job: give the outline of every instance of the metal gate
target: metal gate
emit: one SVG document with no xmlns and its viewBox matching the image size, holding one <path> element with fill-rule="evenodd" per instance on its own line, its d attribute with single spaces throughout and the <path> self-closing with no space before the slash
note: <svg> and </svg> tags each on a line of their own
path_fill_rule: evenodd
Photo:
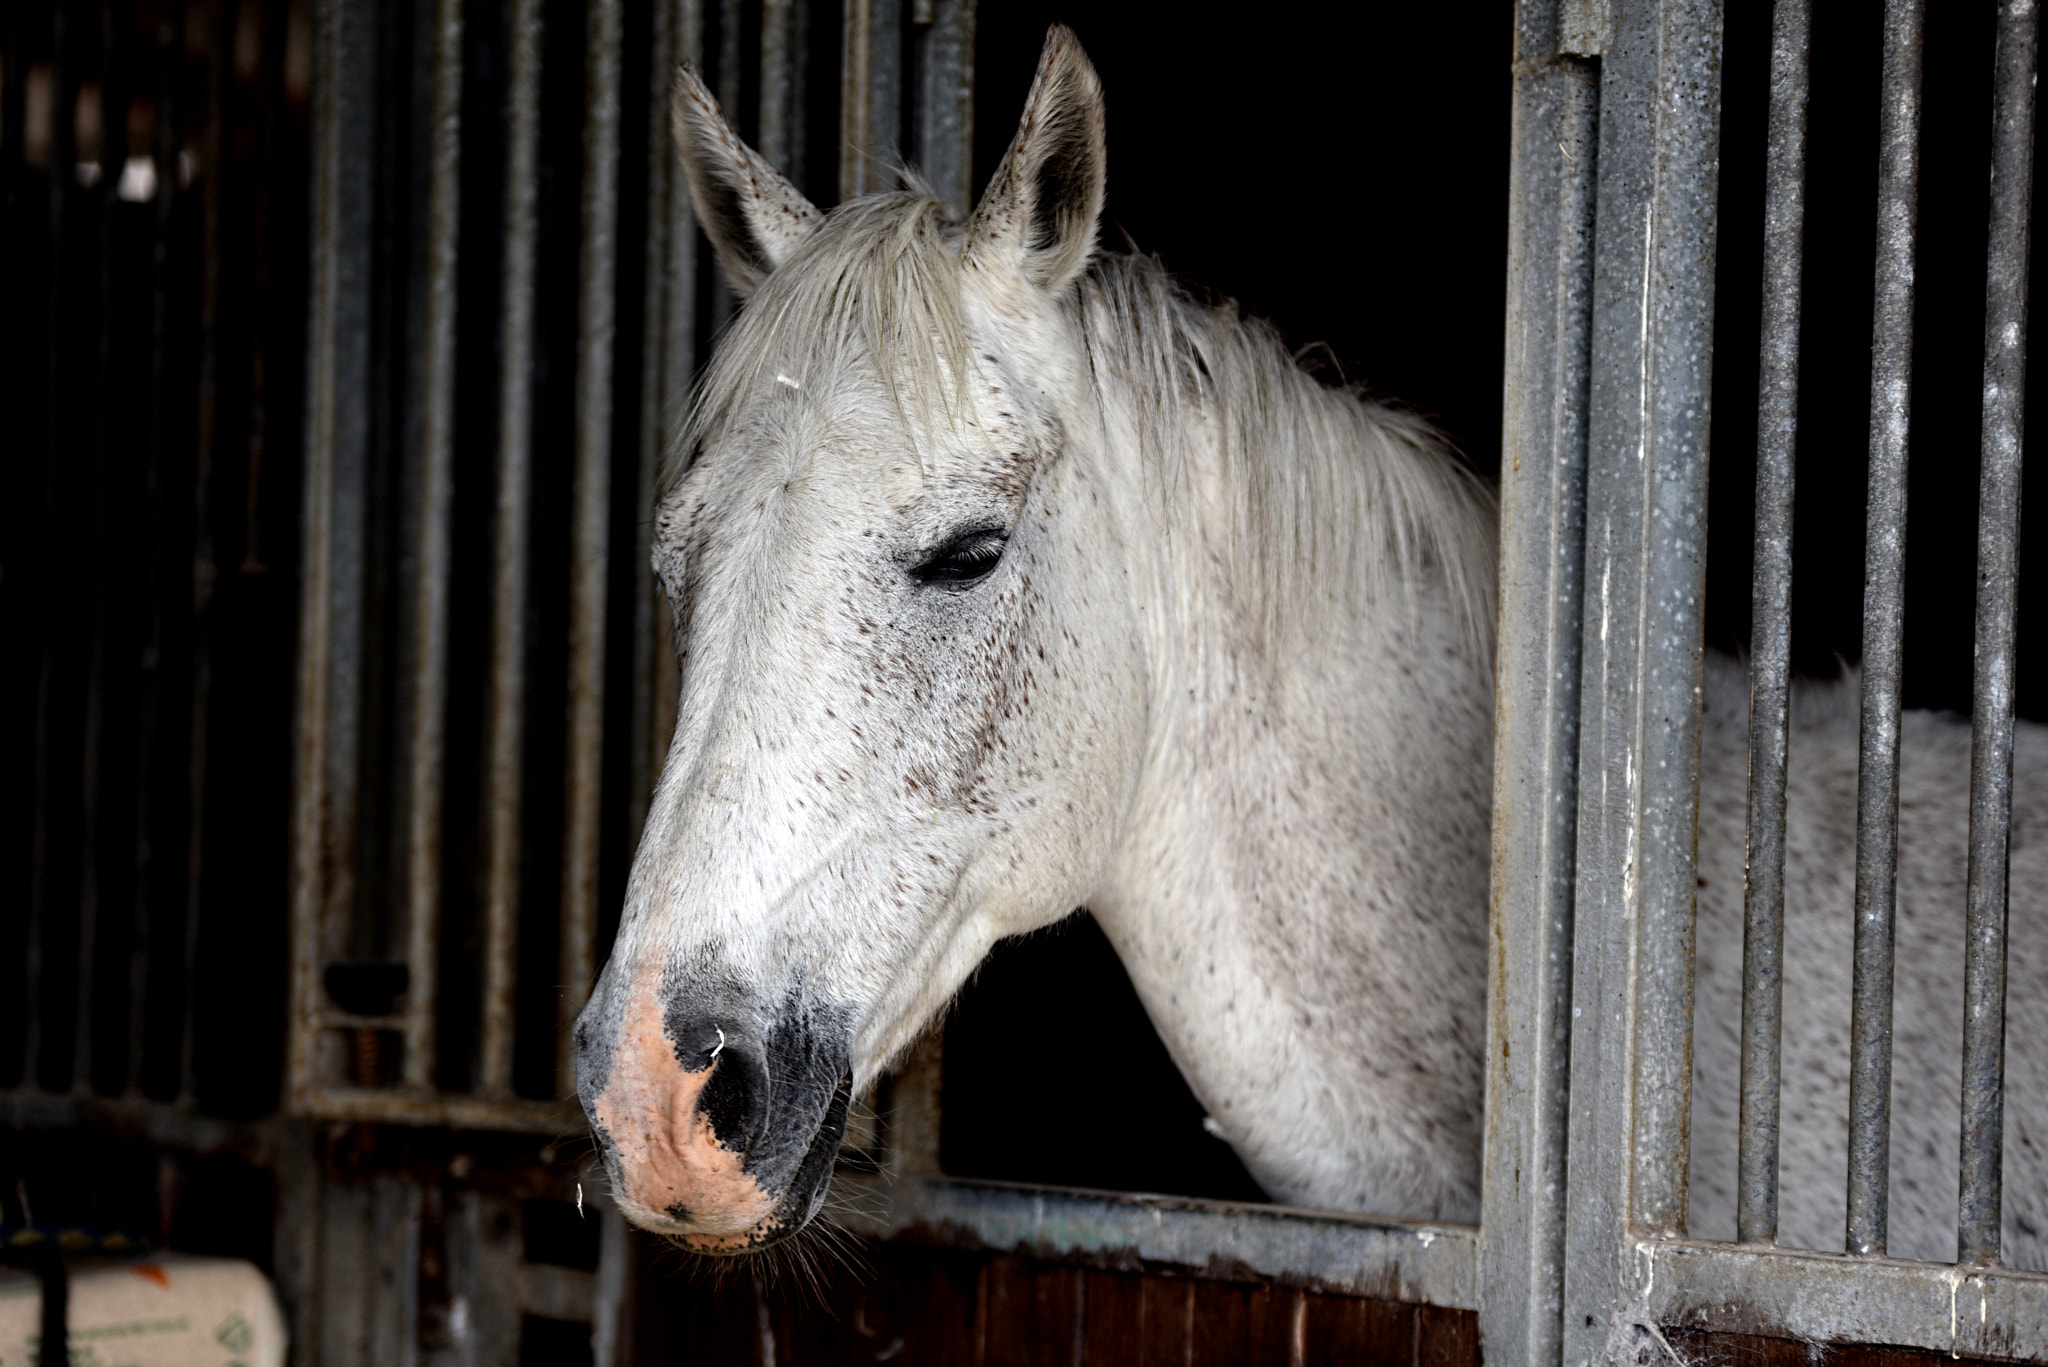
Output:
<svg viewBox="0 0 2048 1367">
<path fill-rule="evenodd" d="M 694 370 L 733 305 L 698 248 L 660 97 L 678 59 L 707 69 L 746 136 L 816 200 L 883 187 L 899 150 L 959 206 L 971 187 L 972 0 L 849 0 L 833 25 L 802 0 L 319 0 L 311 7 L 311 255 L 289 883 L 288 1115 L 223 1121 L 193 1100 L 200 794 L 207 788 L 145 745 L 135 895 L 137 931 L 95 949 L 98 799 L 38 770 L 38 819 L 86 800 L 87 832 L 36 826 L 32 854 L 56 849 L 86 870 L 35 883 L 4 1114 L 16 1128 L 73 1125 L 187 1150 L 233 1150 L 281 1173 L 280 1271 L 310 1358 L 323 1361 L 512 1361 L 522 1318 L 569 1327 L 599 1361 L 627 1361 L 634 1271 L 616 1218 L 579 1253 L 537 1256 L 534 1232 L 577 1197 L 563 1032 L 593 979 L 672 717 L 671 650 L 647 561 L 653 474 Z M 2015 563 L 2035 74 L 2035 8 L 2000 4 L 1984 411 L 1961 1260 L 1951 1267 L 1883 1257 L 1904 472 L 1910 349 L 1921 8 L 1891 0 L 1873 383 L 1850 1251 L 1774 1244 L 1791 495 L 1807 113 L 1808 0 L 1779 0 L 1773 54 L 1759 465 L 1739 1243 L 1688 1237 L 1686 1206 L 1701 620 L 1720 164 L 1722 15 L 1714 0 L 1525 0 L 1517 13 L 1484 1221 L 1477 1227 L 1117 1195 L 947 1177 L 938 1162 L 939 1061 L 930 1049 L 889 1080 L 873 1126 L 850 1135 L 839 1181 L 861 1193 L 856 1231 L 1077 1265 L 1289 1287 L 1282 1341 L 1299 1358 L 1311 1291 L 1475 1313 L 1494 1362 L 1585 1363 L 1666 1351 L 1664 1329 L 2048 1360 L 2048 1277 L 1998 1267 L 2005 847 L 2010 832 Z M 219 443 L 224 319 L 297 279 L 263 257 L 236 258 L 219 197 L 236 186 L 224 58 L 203 109 L 217 159 L 187 168 L 166 83 L 146 191 L 110 120 L 85 181 L 84 159 L 54 118 L 51 243 L 79 207 L 74 177 L 113 223 L 119 200 L 155 208 L 160 252 L 199 234 L 211 303 L 193 312 L 201 463 Z M 150 630 L 200 639 L 215 621 L 202 572 L 195 608 L 160 586 L 188 553 L 218 576 L 207 516 L 194 529 L 153 503 Z M 267 72 L 266 119 L 288 131 L 290 21 L 195 3 L 226 53 L 252 27 Z M 42 732 L 93 749 L 100 694 L 70 689 L 53 610 L 37 703 Z M 104 357 L 95 388 L 51 362 L 45 440 L 49 480 L 84 441 L 55 415 L 113 392 Z M 223 724 L 194 687 L 155 688 L 154 663 L 131 683 L 151 716 Z M 10 195 L 21 163 L 24 45 L 11 29 L 2 109 Z M 167 395 L 186 305 L 160 289 L 152 392 Z M 260 562 L 260 420 L 249 440 L 244 570 Z M 233 402 L 296 419 L 296 391 L 270 376 Z M 84 948 L 52 955 L 57 904 L 76 896 Z M 78 96 L 60 16 L 52 109 Z M 79 470 L 107 471 L 120 434 L 104 419 Z M 146 852 L 190 847 L 171 897 Z M 56 270 L 43 306 L 58 320 L 80 282 Z M 334 1280 L 322 1270 L 369 1265 L 382 1275 Z"/>
<path fill-rule="evenodd" d="M 2033 140 L 2036 8 L 1999 5 L 1986 336 L 1964 1062 L 1961 1258 L 1953 1267 L 1884 1258 L 1900 701 L 1902 577 L 1923 14 L 1916 0 L 1886 6 L 1865 608 L 1851 1091 L 1849 1256 L 1775 1247 L 1791 530 L 1810 23 L 1807 0 L 1778 0 L 1772 49 L 1755 564 L 1748 887 L 1743 989 L 1739 1243 L 1685 1237 L 1707 446 L 1716 241 L 1721 14 L 1711 2 L 1624 3 L 1523 3 L 1519 15 L 1503 511 L 1487 1178 L 1481 1245 L 1485 1349 L 1507 1361 L 1584 1363 L 1662 1350 L 1658 1328 L 1695 1327 L 2026 1359 L 2048 1357 L 2048 1278 L 1998 1268 L 2006 853 L 2010 833 L 2017 510 Z"/>
</svg>

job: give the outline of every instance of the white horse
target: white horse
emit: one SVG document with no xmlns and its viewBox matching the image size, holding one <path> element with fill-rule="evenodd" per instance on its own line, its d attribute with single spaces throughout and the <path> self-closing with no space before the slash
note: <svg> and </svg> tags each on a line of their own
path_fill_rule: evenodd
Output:
<svg viewBox="0 0 2048 1367">
<path fill-rule="evenodd" d="M 1467 1221 L 1479 1214 L 1496 516 L 1491 498 L 1418 419 L 1320 385 L 1294 365 L 1270 327 L 1182 294 L 1153 259 L 1094 250 L 1104 183 L 1104 116 L 1097 78 L 1069 32 L 1054 30 L 1008 156 L 966 224 L 920 193 L 868 196 L 823 215 L 736 136 L 693 72 L 679 77 L 674 125 L 698 214 L 746 304 L 713 360 L 657 519 L 655 563 L 675 612 L 683 679 L 678 725 L 635 863 L 615 949 L 577 1031 L 580 1090 L 623 1210 L 637 1223 L 710 1253 L 754 1249 L 801 1229 L 821 1204 L 849 1104 L 928 1028 L 995 942 L 1091 907 L 1194 1094 L 1267 1192 L 1295 1205 Z M 1783 1220 L 1788 1242 L 1841 1246 L 1855 726 L 1834 695 L 1809 695 L 1792 741 Z M 1892 1229 L 1898 1253 L 1953 1257 L 1966 727 L 1919 715 L 1906 724 Z M 1745 767 L 1741 679 L 1715 668 L 1703 766 L 1694 1231 L 1731 1234 Z M 2048 1266 L 2048 734 L 2022 727 L 2015 819 L 2005 1203 L 2008 1263 Z M 1061 1058 L 1016 1081 L 1018 1110 L 1053 1143 L 1089 1141 L 1061 1112 Z"/>
</svg>

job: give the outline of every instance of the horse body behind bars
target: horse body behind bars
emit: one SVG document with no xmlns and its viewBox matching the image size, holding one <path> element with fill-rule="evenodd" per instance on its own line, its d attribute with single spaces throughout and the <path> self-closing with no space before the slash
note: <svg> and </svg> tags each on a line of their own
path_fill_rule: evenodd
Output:
<svg viewBox="0 0 2048 1367">
<path fill-rule="evenodd" d="M 919 194 L 868 197 L 823 216 L 735 136 L 694 76 L 678 82 L 677 131 L 698 212 L 737 287 L 751 296 L 707 373 L 686 445 L 696 456 L 659 505 L 656 563 L 676 612 L 683 682 L 676 732 L 635 863 L 613 953 L 577 1031 L 580 1089 L 625 1212 L 701 1251 L 745 1251 L 793 1233 L 818 1211 L 849 1103 L 929 1026 L 995 941 L 1090 906 L 1210 1119 L 1272 1195 L 1296 1205 L 1475 1220 L 1482 1144 L 1494 507 L 1420 421 L 1313 382 L 1264 326 L 1189 299 L 1151 259 L 1094 253 L 1104 174 L 1100 89 L 1071 35 L 1055 31 L 1010 154 L 967 224 Z M 1961 835 L 1968 733 L 1919 717 L 1907 729 L 1893 1248 L 1927 1257 L 1953 1253 L 1959 982 Z M 1855 739 L 1828 713 L 1793 736 L 1784 1229 L 1821 1246 L 1839 1246 L 1846 1099 L 1846 978 Z M 1704 762 L 1695 1230 L 1732 1229 L 1732 953 L 1739 962 L 1743 787 L 1739 680 L 1711 691 Z M 2009 1262 L 2041 1267 L 2048 1222 L 2048 1086 L 2037 1041 L 2048 1037 L 2043 734 L 2023 727 L 2014 845 L 2013 1058 L 2006 1183 Z M 1062 1109 L 1060 1057 L 1016 1082 L 1017 1119 L 1054 1144 L 1094 1143 L 1088 1118 Z"/>
</svg>

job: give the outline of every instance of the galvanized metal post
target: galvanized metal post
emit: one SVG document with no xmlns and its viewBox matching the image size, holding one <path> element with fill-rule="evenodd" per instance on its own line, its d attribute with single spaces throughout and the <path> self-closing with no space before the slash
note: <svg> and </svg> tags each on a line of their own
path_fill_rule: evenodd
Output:
<svg viewBox="0 0 2048 1367">
<path fill-rule="evenodd" d="M 541 0 L 513 0 L 506 12 L 507 41 L 506 153 L 501 275 L 497 497 L 493 552 L 493 613 L 485 743 L 482 1011 L 479 1090 L 499 1097 L 512 1095 L 518 925 L 522 868 L 522 815 L 532 450 L 532 403 L 543 14 Z"/>
<path fill-rule="evenodd" d="M 1896 894 L 1899 738 L 1901 702 L 1907 443 L 1909 427 L 1923 13 L 1922 0 L 1890 0 L 1886 8 L 1878 199 L 1877 272 L 1872 362 L 1869 479 L 1866 530 L 1861 727 L 1858 796 L 1854 969 L 1852 992 L 1847 1247 L 1855 1255 L 1884 1255 L 1888 1204 L 1894 926 Z"/>
<path fill-rule="evenodd" d="M 1809 74 L 1810 0 L 1780 0 L 1775 12 L 1766 175 L 1763 324 L 1761 342 L 1753 572 L 1749 786 L 1736 1231 L 1741 1242 L 1771 1242 L 1777 1223 L 1787 736 L 1789 717 L 1791 559 L 1804 213 L 1804 172 Z"/>
<path fill-rule="evenodd" d="M 1966 960 L 1959 1230 L 1960 1262 L 1995 1263 L 2000 1252 L 2005 955 L 2015 707 L 2014 683 L 2019 523 L 2039 7 L 2031 0 L 2002 0 L 1995 62 L 1994 129 L 1983 398 Z"/>
<path fill-rule="evenodd" d="M 410 709 L 405 797 L 406 990 L 403 1079 L 408 1088 L 423 1091 L 432 1087 L 436 1050 L 435 992 L 441 918 L 443 807 L 446 748 L 447 649 L 452 542 L 457 283 L 459 230 L 463 10 L 461 0 L 436 0 L 433 24 L 433 86 L 428 144 L 429 170 L 417 521 L 412 570 Z"/>
<path fill-rule="evenodd" d="M 361 583 L 366 521 L 365 483 L 368 448 L 369 326 L 371 219 L 371 68 L 375 37 L 372 15 L 348 0 L 319 0 L 315 13 L 312 131 L 312 248 L 308 351 L 306 466 L 303 486 L 300 613 L 295 716 L 291 872 L 293 1006 L 288 1051 L 288 1087 L 297 1108 L 315 1084 L 323 967 L 333 949 L 336 928 L 353 907 L 358 728 L 362 638 Z"/>
<path fill-rule="evenodd" d="M 677 679 L 670 611 L 650 566 L 653 522 L 663 469 L 682 422 L 695 366 L 696 268 L 697 233 L 671 134 L 668 88 L 678 62 L 701 64 L 704 20 L 702 0 L 656 0 L 650 88 L 658 94 L 649 111 L 645 310 L 641 345 L 641 392 L 635 557 L 633 739 L 628 810 L 628 839 L 636 845 L 673 728 Z"/>
<path fill-rule="evenodd" d="M 974 75 L 975 0 L 921 0 L 913 5 L 912 20 L 921 30 L 916 115 L 912 152 L 917 167 L 940 198 L 963 216 L 971 208 Z"/>
<path fill-rule="evenodd" d="M 901 0 L 847 0 L 844 11 L 839 186 L 841 202 L 866 194 L 896 187 L 901 87 Z"/>
<path fill-rule="evenodd" d="M 1501 507 L 1485 1159 L 1480 1248 L 1482 1349 L 1492 1361 L 1555 1365 L 1561 1350 L 1570 1010 L 1586 454 L 1599 111 L 1599 68 L 1596 55 L 1563 47 L 1558 4 L 1527 0 L 1517 14 Z"/>
<path fill-rule="evenodd" d="M 1575 908 L 1563 1362 L 1597 1361 L 1614 1333 L 1629 1335 L 1640 1312 L 1634 1239 L 1683 1234 L 1688 1133 L 1703 579 L 1717 203 L 1721 9 L 1716 0 L 1616 0 L 1613 38 L 1603 51 L 1588 467 Z"/>
<path fill-rule="evenodd" d="M 594 982 L 604 735 L 604 671 L 608 593 L 613 407 L 622 20 L 621 0 L 591 0 L 587 14 L 584 152 L 576 411 L 576 461 L 571 520 L 570 619 L 565 815 L 560 954 L 561 995 L 557 1025 L 557 1091 L 564 1098 L 574 1096 L 575 1078 L 570 1033 Z"/>
</svg>

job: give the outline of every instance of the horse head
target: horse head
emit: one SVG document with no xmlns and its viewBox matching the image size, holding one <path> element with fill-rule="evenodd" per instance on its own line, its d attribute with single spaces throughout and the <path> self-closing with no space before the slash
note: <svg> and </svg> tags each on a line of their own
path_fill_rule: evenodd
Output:
<svg viewBox="0 0 2048 1367">
<path fill-rule="evenodd" d="M 1118 579 L 1117 511 L 1071 421 L 1090 365 L 1058 304 L 1090 263 L 1104 191 L 1103 113 L 1097 78 L 1070 32 L 1052 32 L 1009 155 L 965 224 L 925 195 L 870 196 L 824 214 L 738 137 L 693 71 L 677 79 L 674 128 L 696 211 L 744 307 L 709 368 L 656 515 L 654 564 L 674 613 L 681 679 L 677 726 L 632 869 L 616 945 L 574 1033 L 580 1093 L 622 1209 L 634 1222 L 703 1252 L 747 1252 L 794 1233 L 821 1205 L 851 1101 L 918 1037 L 999 938 L 1046 924 L 1083 902 L 1113 855 L 1140 761 L 1143 706 L 1135 611 Z"/>
</svg>

